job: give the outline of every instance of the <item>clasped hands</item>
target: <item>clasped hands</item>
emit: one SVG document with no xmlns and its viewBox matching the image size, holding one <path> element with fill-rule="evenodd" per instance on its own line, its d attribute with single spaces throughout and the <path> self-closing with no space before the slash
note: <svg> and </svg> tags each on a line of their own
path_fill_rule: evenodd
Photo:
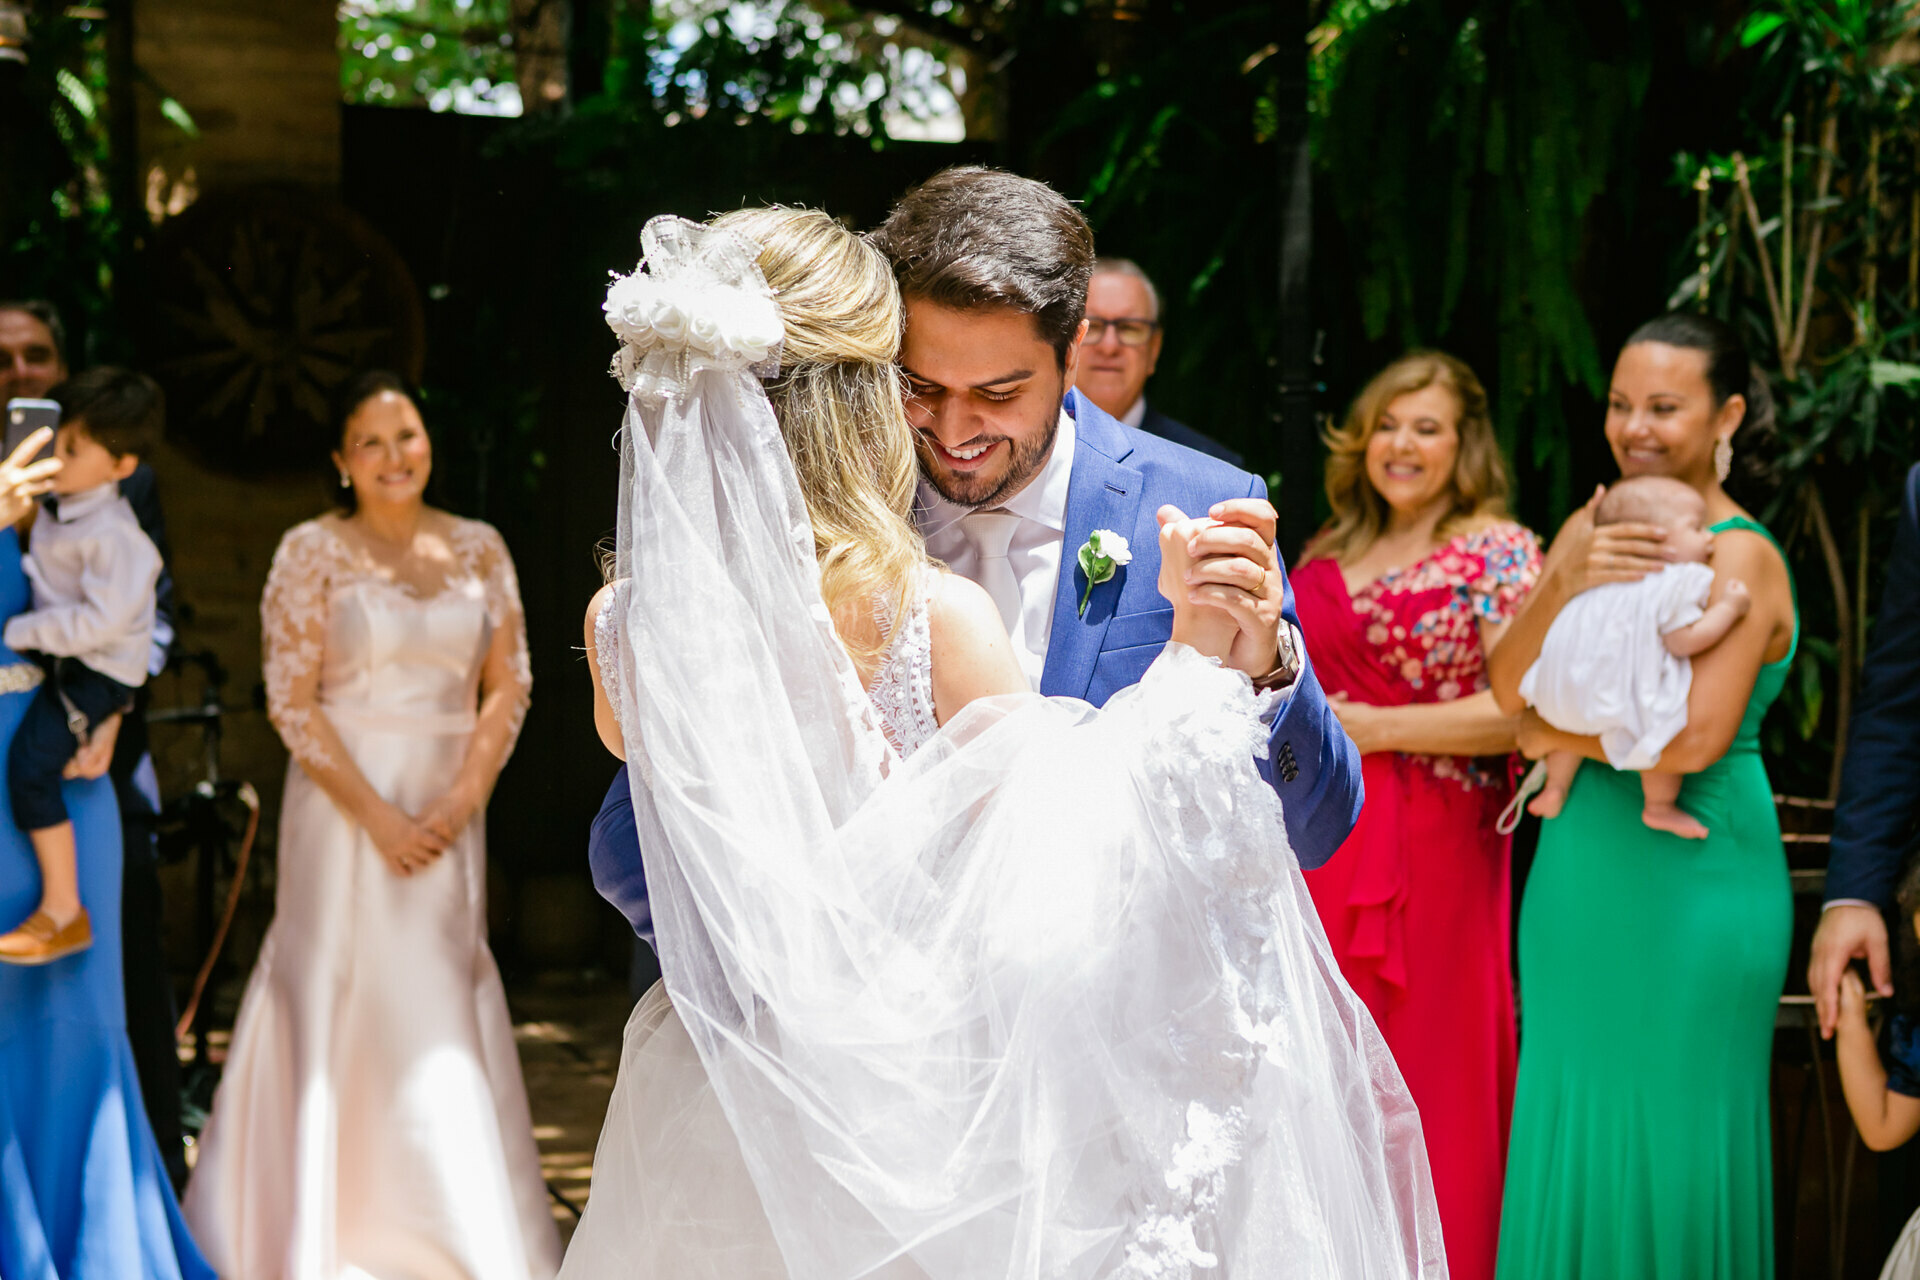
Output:
<svg viewBox="0 0 1920 1280">
<path fill-rule="evenodd" d="M 440 858 L 481 808 L 485 798 L 468 785 L 457 783 L 416 816 L 388 802 L 380 800 L 378 809 L 364 823 L 381 857 L 397 877 L 410 877 Z"/>
<path fill-rule="evenodd" d="M 1161 552 L 1160 591 L 1175 608 L 1174 637 L 1258 681 L 1277 666 L 1284 582 L 1274 543 L 1278 513 L 1267 500 L 1247 498 L 1214 504 L 1205 517 L 1190 518 L 1170 504 L 1157 511 Z"/>
</svg>

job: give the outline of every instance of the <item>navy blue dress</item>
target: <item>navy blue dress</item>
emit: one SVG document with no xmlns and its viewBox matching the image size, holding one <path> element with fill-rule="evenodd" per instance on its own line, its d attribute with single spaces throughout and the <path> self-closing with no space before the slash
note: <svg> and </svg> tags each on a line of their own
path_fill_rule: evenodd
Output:
<svg viewBox="0 0 1920 1280">
<path fill-rule="evenodd" d="M 122 850 L 118 812 L 110 780 L 64 783 L 63 795 L 75 826 L 81 897 L 90 914 L 95 942 L 85 953 L 42 967 L 0 966 L 0 1276 L 8 1280 L 215 1280 L 187 1232 L 148 1123 L 126 1029 L 119 924 Z M 41 890 L 36 862 L 0 787 L 0 920 L 9 928 L 33 911 Z M 23 611 L 31 604 L 16 535 L 0 530 L 0 619 Z M 10 741 L 33 694 L 0 694 L 0 753 Z M 21 661 L 0 645 L 0 667 Z"/>
</svg>

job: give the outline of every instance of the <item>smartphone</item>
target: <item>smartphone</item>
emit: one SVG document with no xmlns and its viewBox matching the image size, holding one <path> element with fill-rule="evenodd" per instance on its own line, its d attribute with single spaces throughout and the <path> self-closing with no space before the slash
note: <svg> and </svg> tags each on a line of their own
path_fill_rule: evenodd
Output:
<svg viewBox="0 0 1920 1280">
<path fill-rule="evenodd" d="M 61 420 L 61 409 L 57 402 L 45 399 L 15 398 L 7 402 L 5 443 L 0 458 L 9 457 L 29 435 L 42 427 L 57 431 Z M 52 457 L 54 453 L 54 442 L 50 437 L 48 442 L 32 461 Z"/>
</svg>

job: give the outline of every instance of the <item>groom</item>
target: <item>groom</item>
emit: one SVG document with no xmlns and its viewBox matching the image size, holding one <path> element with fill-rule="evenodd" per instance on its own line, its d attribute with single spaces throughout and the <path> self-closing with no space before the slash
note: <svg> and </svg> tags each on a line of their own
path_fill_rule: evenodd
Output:
<svg viewBox="0 0 1920 1280">
<path fill-rule="evenodd" d="M 1075 207 L 1043 183 L 980 167 L 949 168 L 906 195 L 871 239 L 893 262 L 907 312 L 902 357 L 909 421 L 919 435 L 922 481 L 915 517 L 931 554 L 984 587 L 998 604 L 1022 667 L 1040 694 L 1084 699 L 1097 705 L 1139 680 L 1170 637 L 1173 611 L 1158 591 L 1158 509 L 1168 505 L 1222 522 L 1194 539 L 1196 599 L 1227 611 L 1239 627 L 1227 662 L 1264 690 L 1280 691 L 1259 770 L 1281 799 L 1288 837 L 1303 868 L 1324 864 L 1352 830 L 1362 799 L 1360 760 L 1317 684 L 1299 637 L 1292 594 L 1273 546 L 1277 518 L 1260 479 L 1225 463 L 1119 423 L 1074 389 L 1094 248 L 1092 232 Z M 590 854 L 596 885 L 650 941 L 651 926 L 625 770 L 621 770 L 593 827 Z M 1095 531 L 1123 535 L 1133 551 L 1132 563 L 1090 583 L 1079 556 Z"/>
</svg>

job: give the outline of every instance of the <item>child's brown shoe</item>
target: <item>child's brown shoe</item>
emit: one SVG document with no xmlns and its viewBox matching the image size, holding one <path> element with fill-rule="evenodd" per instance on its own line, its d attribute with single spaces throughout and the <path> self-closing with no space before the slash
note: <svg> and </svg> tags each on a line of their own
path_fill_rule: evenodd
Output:
<svg viewBox="0 0 1920 1280">
<path fill-rule="evenodd" d="M 43 911 L 37 911 L 13 931 L 0 936 L 0 963 L 28 966 L 45 965 L 90 948 L 93 942 L 90 918 L 83 908 L 66 926 L 59 926 Z"/>
</svg>

